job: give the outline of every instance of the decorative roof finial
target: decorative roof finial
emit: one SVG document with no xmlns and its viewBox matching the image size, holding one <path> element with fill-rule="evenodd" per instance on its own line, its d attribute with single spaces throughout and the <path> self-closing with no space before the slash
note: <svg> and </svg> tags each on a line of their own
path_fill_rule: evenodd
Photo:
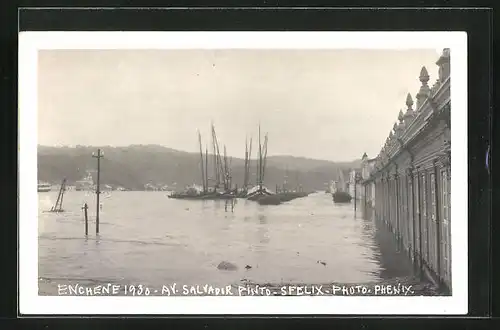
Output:
<svg viewBox="0 0 500 330">
<path fill-rule="evenodd" d="M 413 100 L 410 93 L 407 94 L 406 103 L 408 110 L 412 110 Z"/>
<path fill-rule="evenodd" d="M 401 108 L 398 117 L 399 123 L 397 127 L 397 133 L 398 137 L 400 137 L 404 130 L 406 126 L 405 122 L 404 121 L 404 116 L 402 111 Z"/>
<path fill-rule="evenodd" d="M 405 124 L 404 119 L 403 112 L 400 110 L 398 118 L 399 119 L 399 123 L 397 126 L 396 133 L 398 137 L 402 137 L 401 136 L 404 131 L 406 127 L 406 122 Z"/>
<path fill-rule="evenodd" d="M 395 135 L 397 138 L 401 137 L 402 134 L 404 130 L 405 126 L 404 122 L 401 120 L 403 119 L 402 112 L 400 112 L 400 117 L 399 115 L 400 121 L 399 125 L 397 122 L 394 125 L 394 129 Z"/>
<path fill-rule="evenodd" d="M 398 115 L 398 119 L 400 122 L 401 123 L 403 122 L 403 118 L 404 119 L 402 110 L 400 108 L 400 111 Z"/>
<path fill-rule="evenodd" d="M 411 120 L 412 120 L 414 116 L 414 112 L 412 108 L 413 102 L 413 100 L 410 93 L 408 93 L 406 100 L 407 109 L 404 115 L 404 121 L 406 122 L 407 126 Z"/>
<path fill-rule="evenodd" d="M 422 83 L 422 85 L 427 85 L 427 83 L 429 80 L 429 75 L 425 66 L 423 66 L 420 73 L 419 79 Z"/>
<path fill-rule="evenodd" d="M 421 70 L 419 78 L 422 84 L 419 91 L 416 96 L 417 100 L 416 110 L 418 111 L 425 100 L 426 100 L 430 93 L 430 89 L 427 83 L 429 80 L 429 75 L 424 65 Z"/>
</svg>

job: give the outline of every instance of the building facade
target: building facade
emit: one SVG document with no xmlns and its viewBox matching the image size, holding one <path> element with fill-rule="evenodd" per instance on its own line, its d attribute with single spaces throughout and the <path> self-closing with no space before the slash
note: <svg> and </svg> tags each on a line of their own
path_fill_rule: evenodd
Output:
<svg viewBox="0 0 500 330">
<path fill-rule="evenodd" d="M 358 200 L 362 200 L 364 197 L 364 188 L 362 184 L 361 177 L 361 169 L 351 169 L 349 172 L 348 188 L 348 192 L 351 196 L 354 199 Z"/>
<path fill-rule="evenodd" d="M 361 182 L 363 193 L 363 198 L 365 202 L 365 207 L 373 208 L 375 205 L 375 190 L 376 192 L 375 182 L 371 179 L 371 175 L 375 168 L 377 158 L 371 158 L 373 159 L 368 158 L 367 154 L 365 153 L 362 158 L 361 178 Z"/>
<path fill-rule="evenodd" d="M 400 111 L 397 124 L 395 123 L 382 149 L 375 160 L 369 176 L 363 183 L 366 189 L 374 188 L 374 214 L 376 219 L 386 224 L 394 234 L 399 243 L 419 269 L 451 292 L 451 214 L 450 209 L 451 179 L 450 90 L 450 49 L 445 49 L 436 63 L 439 67 L 439 76 L 432 88 L 428 86 L 429 76 L 425 67 L 421 70 L 419 78 L 421 86 L 416 96 L 415 110 L 412 97 L 409 93 L 406 100 L 406 112 Z"/>
</svg>

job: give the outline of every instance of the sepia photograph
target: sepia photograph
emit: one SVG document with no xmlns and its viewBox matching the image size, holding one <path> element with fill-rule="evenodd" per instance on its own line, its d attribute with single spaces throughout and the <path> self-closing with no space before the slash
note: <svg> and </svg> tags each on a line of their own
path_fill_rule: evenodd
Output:
<svg viewBox="0 0 500 330">
<path fill-rule="evenodd" d="M 32 312 L 40 308 L 45 313 L 84 313 L 111 313 L 120 306 L 132 313 L 247 313 L 384 313 L 451 313 L 467 309 L 466 43 L 465 34 L 437 32 L 365 33 L 251 33 L 158 33 L 146 38 L 147 33 L 92 33 L 49 33 L 20 36 L 20 84 L 20 204 L 20 264 L 21 303 Z M 452 176 L 452 121 L 454 139 Z"/>
</svg>

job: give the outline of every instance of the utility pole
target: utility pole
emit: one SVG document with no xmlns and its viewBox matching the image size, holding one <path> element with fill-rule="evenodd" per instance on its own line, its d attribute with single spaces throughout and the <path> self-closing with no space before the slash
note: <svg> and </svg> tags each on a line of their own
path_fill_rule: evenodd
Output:
<svg viewBox="0 0 500 330">
<path fill-rule="evenodd" d="M 96 194 L 96 234 L 99 234 L 99 218 L 100 204 L 99 200 L 100 196 L 100 160 L 103 156 L 103 153 L 101 153 L 101 149 L 98 149 L 97 154 L 92 154 L 92 158 L 97 158 L 97 173 Z"/>
</svg>

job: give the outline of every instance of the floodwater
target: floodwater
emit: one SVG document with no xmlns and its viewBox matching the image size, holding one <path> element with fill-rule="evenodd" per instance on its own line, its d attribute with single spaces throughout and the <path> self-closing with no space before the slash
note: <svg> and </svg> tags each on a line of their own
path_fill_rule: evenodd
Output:
<svg viewBox="0 0 500 330">
<path fill-rule="evenodd" d="M 196 201 L 169 199 L 165 192 L 113 192 L 101 195 L 100 234 L 95 235 L 95 195 L 77 191 L 67 191 L 64 196 L 64 213 L 46 213 L 56 201 L 58 191 L 38 193 L 39 207 L 39 295 L 57 295 L 57 284 L 66 283 L 94 284 L 107 283 L 159 286 L 171 283 L 225 285 L 237 284 L 244 280 L 256 283 L 363 283 L 383 280 L 396 276 L 411 276 L 412 268 L 404 253 L 399 252 L 391 235 L 370 219 L 363 219 L 359 211 L 355 217 L 353 204 L 335 205 L 330 195 L 320 192 L 276 206 L 261 206 L 254 202 L 238 198 L 233 208 L 224 201 Z M 82 204 L 89 203 L 89 236 L 85 237 Z M 235 264 L 238 268 L 232 271 L 220 270 L 216 267 L 222 260 Z"/>
</svg>

